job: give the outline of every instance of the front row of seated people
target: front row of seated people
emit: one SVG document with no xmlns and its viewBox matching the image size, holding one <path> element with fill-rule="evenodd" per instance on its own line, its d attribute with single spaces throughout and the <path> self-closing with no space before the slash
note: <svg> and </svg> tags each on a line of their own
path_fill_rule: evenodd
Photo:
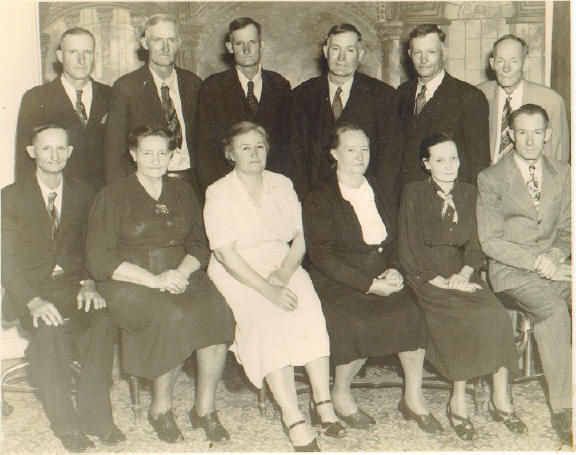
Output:
<svg viewBox="0 0 576 455">
<path fill-rule="evenodd" d="M 296 451 L 319 451 L 314 425 L 328 437 L 343 438 L 348 428 L 366 429 L 376 421 L 355 403 L 350 384 L 367 358 L 397 353 L 404 372 L 405 389 L 397 409 L 429 434 L 445 430 L 429 409 L 421 389 L 424 357 L 454 386 L 445 410 L 449 423 L 460 438 L 471 441 L 478 435 L 465 404 L 466 380 L 491 373 L 493 390 L 488 412 L 515 434 L 527 432 L 527 427 L 514 412 L 507 376 L 519 369 L 510 317 L 478 273 L 486 265 L 482 249 L 490 256 L 489 278 L 494 291 L 510 293 L 534 318 L 536 336 L 549 389 L 553 426 L 563 441 L 571 442 L 570 365 L 570 176 L 569 165 L 540 156 L 548 135 L 546 111 L 528 104 L 511 115 L 511 135 L 517 149 L 478 177 L 479 188 L 458 181 L 458 150 L 452 138 L 439 132 L 422 142 L 420 160 L 431 176 L 406 186 L 399 215 L 392 196 L 383 191 L 383 183 L 364 175 L 371 157 L 368 136 L 357 126 L 342 124 L 334 131 L 329 152 L 336 168 L 333 178 L 306 198 L 302 209 L 288 177 L 265 170 L 269 146 L 266 130 L 248 121 L 234 125 L 223 142 L 224 155 L 235 169 L 208 188 L 202 221 L 201 207 L 189 185 L 177 179 L 163 179 L 175 143 L 163 129 L 141 127 L 131 137 L 130 153 L 137 166 L 136 174 L 104 188 L 95 199 L 82 183 L 61 174 L 71 153 L 66 131 L 54 124 L 35 129 L 27 151 L 36 162 L 36 174 L 2 190 L 2 283 L 6 291 L 5 310 L 10 307 L 33 332 L 29 353 L 33 375 L 53 431 L 68 451 L 84 451 L 94 445 L 86 435 L 97 435 L 102 443 L 114 445 L 126 440 L 112 419 L 108 388 L 114 348 L 113 323 L 121 329 L 124 372 L 153 381 L 153 397 L 147 417 L 160 439 L 171 443 L 183 438 L 172 413 L 172 389 L 183 362 L 196 350 L 197 364 L 196 397 L 188 416 L 193 428 L 202 428 L 211 442 L 230 439 L 216 412 L 215 397 L 228 345 L 257 389 L 266 382 L 281 410 L 283 427 Z M 304 366 L 311 382 L 310 426 L 298 406 L 293 367 Z M 69 363 L 77 354 L 82 364 L 76 407 L 68 396 Z M 335 367 L 333 389 L 329 388 L 329 358 Z M 310 276 L 301 265 L 307 244 Z"/>
</svg>

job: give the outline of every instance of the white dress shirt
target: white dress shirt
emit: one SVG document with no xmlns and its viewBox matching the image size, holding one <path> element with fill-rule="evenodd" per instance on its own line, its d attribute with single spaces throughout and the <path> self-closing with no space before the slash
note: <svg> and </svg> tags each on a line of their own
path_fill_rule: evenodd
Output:
<svg viewBox="0 0 576 455">
<path fill-rule="evenodd" d="M 496 137 L 495 152 L 500 150 L 501 137 L 502 115 L 507 96 L 511 97 L 510 103 L 512 111 L 516 110 L 522 106 L 523 92 L 524 85 L 522 80 L 514 91 L 509 95 L 505 92 L 503 88 L 499 86 L 498 89 L 498 104 L 497 131 Z"/>
<path fill-rule="evenodd" d="M 186 125 L 184 119 L 181 99 L 179 91 L 178 81 L 176 72 L 173 68 L 171 75 L 164 81 L 151 67 L 149 68 L 156 86 L 158 95 L 162 102 L 162 93 L 161 89 L 162 85 L 167 85 L 169 88 L 169 93 L 179 121 L 182 134 L 182 146 L 174 151 L 168 167 L 168 171 L 172 171 L 185 170 L 190 168 L 190 160 L 186 138 Z"/>
<path fill-rule="evenodd" d="M 82 89 L 81 101 L 84 105 L 86 111 L 87 119 L 89 119 L 93 94 L 92 82 L 89 79 L 87 83 Z M 60 79 L 63 87 L 67 95 L 71 102 L 74 109 L 76 109 L 76 101 L 77 97 L 76 92 L 76 88 L 73 87 L 63 74 Z"/>
<path fill-rule="evenodd" d="M 426 89 L 425 96 L 427 102 L 433 97 L 435 92 L 442 82 L 444 78 L 445 74 L 445 70 L 444 69 L 431 80 L 423 84 L 418 77 L 418 82 L 416 92 L 414 96 L 416 99 L 421 90 L 423 85 L 426 85 Z"/>
<path fill-rule="evenodd" d="M 251 80 L 254 84 L 253 90 L 255 98 L 260 102 L 262 91 L 263 84 L 262 79 L 262 72 L 261 67 L 259 64 L 257 72 L 253 78 L 249 79 L 243 74 L 237 66 L 236 67 L 237 74 L 243 90 L 246 98 L 248 93 L 248 82 Z"/>
<path fill-rule="evenodd" d="M 330 104 L 333 104 L 334 97 L 338 88 L 341 88 L 340 98 L 342 103 L 342 107 L 345 108 L 349 99 L 352 86 L 354 80 L 354 76 L 353 76 L 340 86 L 335 84 L 328 78 L 329 92 L 329 96 Z"/>
<path fill-rule="evenodd" d="M 369 245 L 378 245 L 387 238 L 387 232 L 386 227 L 376 207 L 374 192 L 368 181 L 364 178 L 363 182 L 359 188 L 351 188 L 346 186 L 339 182 L 338 184 L 343 198 L 351 204 L 354 210 L 361 228 L 364 242 Z"/>
<path fill-rule="evenodd" d="M 518 152 L 515 152 L 514 155 L 515 160 L 524 180 L 527 184 L 530 179 L 529 168 L 530 164 L 521 158 L 518 154 Z M 535 166 L 534 175 L 538 183 L 538 187 L 541 192 L 542 188 L 542 157 L 540 156 L 533 165 Z"/>
<path fill-rule="evenodd" d="M 39 177 L 37 172 L 36 176 L 46 208 L 48 208 L 48 197 L 50 193 L 56 193 L 57 195 L 54 201 L 54 205 L 57 211 L 59 218 L 62 214 L 62 196 L 63 180 L 63 176 L 60 182 L 57 187 L 53 189 L 44 184 Z"/>
</svg>

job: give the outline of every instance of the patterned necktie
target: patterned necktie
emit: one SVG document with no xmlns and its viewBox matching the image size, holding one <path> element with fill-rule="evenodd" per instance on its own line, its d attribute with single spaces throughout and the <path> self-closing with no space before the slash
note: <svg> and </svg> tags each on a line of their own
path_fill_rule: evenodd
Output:
<svg viewBox="0 0 576 455">
<path fill-rule="evenodd" d="M 49 215 L 51 226 L 52 236 L 52 240 L 55 239 L 59 224 L 60 218 L 57 210 L 55 206 L 54 201 L 57 196 L 57 192 L 49 193 L 48 198 L 47 210 Z"/>
<path fill-rule="evenodd" d="M 248 83 L 247 99 L 249 107 L 253 115 L 254 114 L 255 114 L 257 110 L 258 106 L 258 101 L 254 94 L 254 83 L 251 79 Z"/>
<path fill-rule="evenodd" d="M 539 208 L 540 201 L 541 197 L 541 194 L 538 181 L 535 175 L 535 166 L 530 164 L 529 169 L 529 179 L 527 183 L 528 188 L 534 204 L 537 210 Z"/>
<path fill-rule="evenodd" d="M 82 96 L 83 90 L 77 89 L 76 92 L 76 98 L 75 109 L 84 127 L 87 125 L 88 119 L 85 107 L 82 101 Z"/>
<path fill-rule="evenodd" d="M 415 105 L 415 116 L 419 115 L 426 103 L 426 85 L 422 85 L 421 92 L 417 95 Z"/>
<path fill-rule="evenodd" d="M 443 219 L 447 214 L 450 207 L 453 210 L 452 223 L 458 223 L 458 216 L 454 202 L 452 193 L 447 194 L 440 190 L 437 190 L 437 194 L 443 201 L 442 211 L 441 216 Z"/>
<path fill-rule="evenodd" d="M 342 113 L 343 109 L 342 101 L 340 96 L 342 92 L 342 91 L 341 87 L 338 87 L 333 99 L 332 105 L 332 109 L 335 121 L 338 121 Z"/>
<path fill-rule="evenodd" d="M 509 129 L 509 118 L 512 111 L 510 102 L 512 97 L 507 97 L 504 106 L 502 113 L 501 129 L 500 140 L 500 147 L 498 153 L 494 159 L 494 163 L 496 163 L 505 156 L 512 151 L 513 145 L 510 138 L 508 133 Z"/>
<path fill-rule="evenodd" d="M 161 86 L 162 102 L 162 106 L 164 113 L 165 118 L 168 125 L 168 129 L 171 131 L 174 138 L 178 147 L 181 148 L 182 144 L 182 132 L 180 123 L 170 95 L 168 85 L 164 84 Z"/>
</svg>

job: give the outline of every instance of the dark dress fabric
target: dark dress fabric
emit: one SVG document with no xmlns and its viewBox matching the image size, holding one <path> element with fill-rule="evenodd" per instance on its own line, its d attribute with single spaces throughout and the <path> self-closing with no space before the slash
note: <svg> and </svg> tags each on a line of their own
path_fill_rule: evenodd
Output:
<svg viewBox="0 0 576 455">
<path fill-rule="evenodd" d="M 87 261 L 89 270 L 99 282 L 99 290 L 106 299 L 114 322 L 122 329 L 123 365 L 125 372 L 140 377 L 152 379 L 162 375 L 182 362 L 196 349 L 216 344 L 229 343 L 234 339 L 234 323 L 232 315 L 224 299 L 207 276 L 205 270 L 209 256 L 202 220 L 202 211 L 192 188 L 185 182 L 175 179 L 164 179 L 161 195 L 157 201 L 150 197 L 134 175 L 105 187 L 98 195 L 90 216 L 87 244 Z M 190 276 L 188 289 L 183 294 L 172 294 L 143 286 L 110 279 L 115 269 L 124 261 L 138 265 L 156 274 L 177 267 L 186 254 L 195 256 L 202 267 Z"/>
<path fill-rule="evenodd" d="M 407 280 L 425 311 L 429 335 L 427 358 L 443 376 L 450 380 L 463 380 L 492 373 L 502 366 L 507 367 L 514 375 L 518 369 L 518 354 L 513 335 L 511 321 L 505 309 L 480 277 L 478 269 L 484 266 L 485 260 L 478 239 L 476 223 L 476 187 L 463 182 L 456 182 L 452 191 L 458 217 L 457 224 L 453 222 L 453 211 L 450 207 L 445 216 L 441 216 L 443 202 L 436 192 L 440 189 L 432 179 L 407 184 L 403 197 L 400 214 L 399 255 L 401 262 L 407 273 Z M 448 278 L 461 270 L 465 264 L 475 269 L 470 281 L 481 285 L 482 289 L 470 293 L 453 289 L 441 289 L 427 282 L 438 275 Z"/>
<path fill-rule="evenodd" d="M 309 272 L 322 304 L 330 340 L 331 359 L 334 365 L 348 364 L 355 359 L 380 356 L 426 347 L 427 333 L 423 315 L 413 292 L 406 285 L 400 292 L 384 297 L 366 293 L 377 276 L 389 268 L 396 268 L 402 273 L 396 258 L 396 231 L 395 202 L 385 194 L 375 180 L 367 179 L 374 191 L 377 208 L 387 229 L 388 238 L 379 245 L 367 245 L 363 240 L 361 228 L 352 205 L 342 197 L 336 177 L 333 177 L 329 182 L 308 195 L 303 207 L 303 218 L 305 238 L 310 262 Z"/>
</svg>

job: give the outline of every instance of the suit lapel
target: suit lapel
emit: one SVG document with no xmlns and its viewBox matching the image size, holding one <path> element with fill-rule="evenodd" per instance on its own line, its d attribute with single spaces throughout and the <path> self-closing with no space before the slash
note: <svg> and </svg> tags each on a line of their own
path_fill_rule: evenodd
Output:
<svg viewBox="0 0 576 455">
<path fill-rule="evenodd" d="M 34 172 L 29 185 L 26 186 L 30 188 L 29 199 L 29 207 L 30 213 L 38 214 L 38 233 L 48 242 L 52 242 L 52 234 L 50 218 L 43 198 L 42 193 L 35 174 Z"/>
<path fill-rule="evenodd" d="M 162 106 L 155 83 L 149 68 L 146 64 L 142 69 L 142 100 L 148 100 L 152 105 L 151 110 L 157 118 L 159 120 L 166 126 L 166 121 L 164 115 Z M 179 92 L 180 90 L 182 97 L 182 92 L 179 85 Z M 180 80 L 177 81 L 180 85 Z"/>
<path fill-rule="evenodd" d="M 538 213 L 530 195 L 529 191 L 520 171 L 515 161 L 514 152 L 512 152 L 505 157 L 504 178 L 508 185 L 508 194 L 517 201 L 517 203 L 533 216 L 536 218 Z"/>
<path fill-rule="evenodd" d="M 74 106 L 71 101 L 63 86 L 60 78 L 58 77 L 56 87 L 57 93 L 57 97 L 61 100 L 64 108 L 64 115 L 70 120 L 62 123 L 77 122 L 80 127 L 85 128 L 77 113 Z"/>
<path fill-rule="evenodd" d="M 542 154 L 542 182 L 540 182 L 541 186 L 541 196 L 540 209 L 539 211 L 542 216 L 550 209 L 552 201 L 556 193 L 558 193 L 561 189 L 556 178 L 557 173 L 552 166 L 546 157 Z M 551 216 L 555 216 L 555 214 L 551 214 Z"/>
<path fill-rule="evenodd" d="M 499 94 L 498 85 L 495 81 L 490 87 L 490 91 L 487 97 L 489 105 L 489 136 L 491 139 L 490 144 L 492 161 L 494 161 L 496 144 L 498 139 L 497 137 L 498 131 L 498 105 L 499 107 L 498 98 Z"/>
<path fill-rule="evenodd" d="M 327 73 L 320 77 L 320 89 L 319 91 L 320 99 L 318 100 L 319 104 L 319 111 L 322 118 L 326 119 L 327 123 L 330 125 L 330 129 L 333 129 L 335 123 L 331 105 L 328 78 Z"/>
<path fill-rule="evenodd" d="M 97 125 L 101 122 L 103 113 L 105 113 L 106 109 L 106 103 L 102 94 L 99 86 L 96 82 L 92 80 L 92 91 L 93 95 L 92 100 L 88 121 L 87 128 L 91 128 L 95 124 Z"/>
<path fill-rule="evenodd" d="M 182 71 L 179 67 L 175 67 L 178 83 L 178 88 L 181 100 L 183 115 L 184 119 L 192 119 L 195 113 L 191 112 L 191 108 L 196 105 L 195 101 L 192 98 L 195 92 L 188 87 L 187 79 L 182 76 Z"/>
</svg>

